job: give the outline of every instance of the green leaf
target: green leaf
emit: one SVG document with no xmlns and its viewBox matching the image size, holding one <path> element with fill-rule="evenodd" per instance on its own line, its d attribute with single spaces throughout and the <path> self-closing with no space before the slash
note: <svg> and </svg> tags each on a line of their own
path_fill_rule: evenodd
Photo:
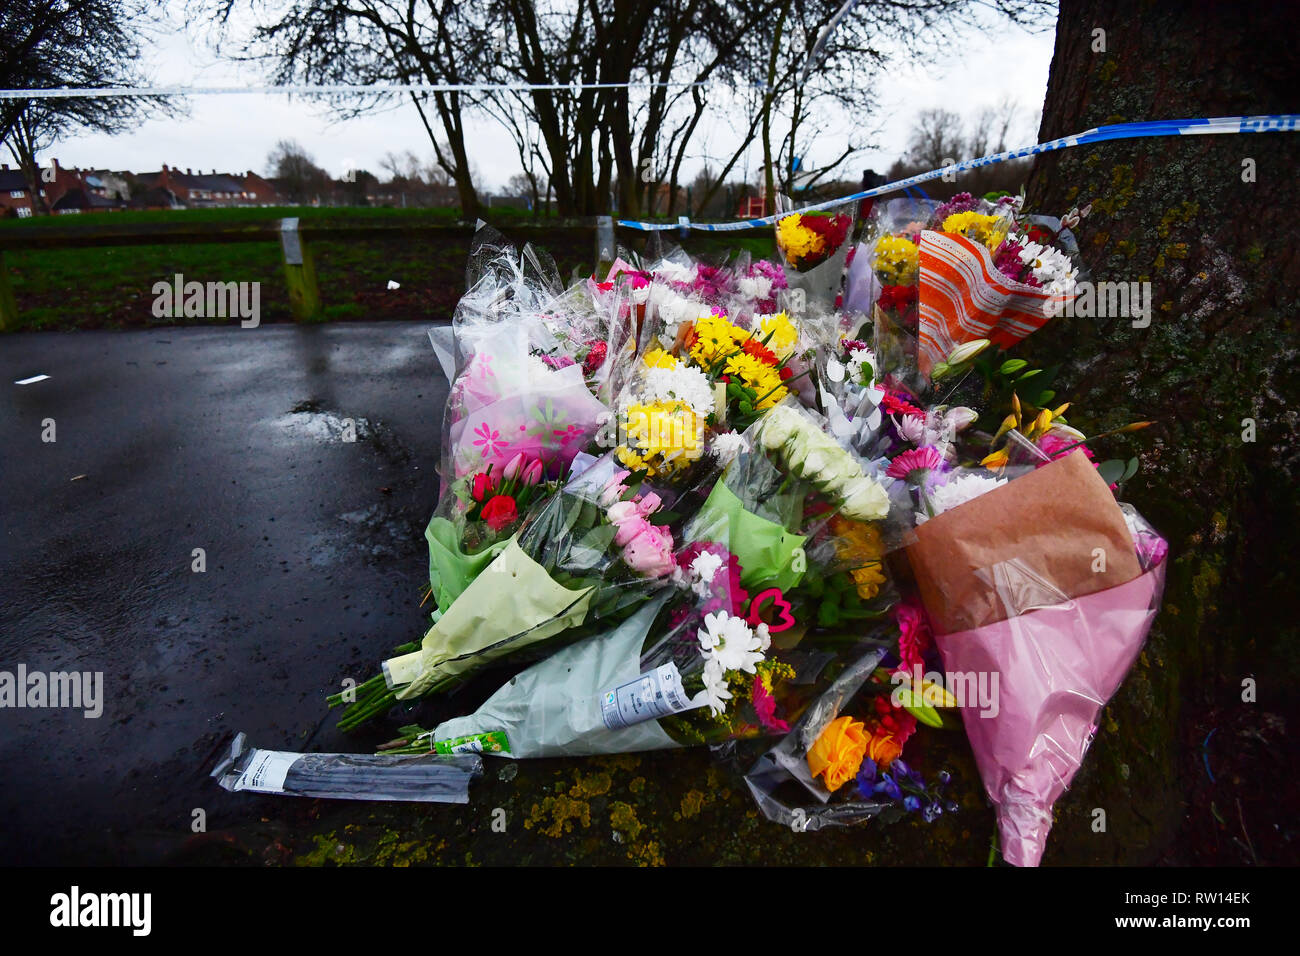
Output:
<svg viewBox="0 0 1300 956">
<path fill-rule="evenodd" d="M 1028 366 L 1028 362 L 1023 359 L 1010 359 L 1002 363 L 999 369 L 999 373 L 1008 376 L 1013 375 Z"/>
<path fill-rule="evenodd" d="M 1108 485 L 1112 485 L 1116 484 L 1123 479 L 1126 465 L 1122 460 L 1116 459 L 1111 459 L 1101 463 L 1098 469 L 1099 474 Z"/>
<path fill-rule="evenodd" d="M 1034 376 L 1041 374 L 1043 370 L 1041 369 L 1032 369 L 1017 377 L 1017 384 L 1022 383 L 1026 380 Z"/>
<path fill-rule="evenodd" d="M 1038 395 L 1034 402 L 1035 405 L 1040 408 L 1046 407 L 1056 396 L 1056 392 L 1052 390 L 1045 390 Z"/>
<path fill-rule="evenodd" d="M 1139 467 L 1139 459 L 1133 456 L 1128 462 L 1120 482 L 1126 482 L 1135 475 Z"/>
</svg>

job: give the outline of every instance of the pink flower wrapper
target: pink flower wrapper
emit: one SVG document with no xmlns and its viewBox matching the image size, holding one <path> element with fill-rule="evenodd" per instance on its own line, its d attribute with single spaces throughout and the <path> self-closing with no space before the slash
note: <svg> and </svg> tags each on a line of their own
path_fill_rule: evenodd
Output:
<svg viewBox="0 0 1300 956">
<path fill-rule="evenodd" d="M 999 622 L 936 637 L 947 673 L 989 674 L 989 685 L 997 674 L 996 709 L 963 700 L 962 717 L 987 794 L 996 806 L 1003 858 L 1015 866 L 1038 866 L 1052 822 L 1052 806 L 1074 778 L 1095 732 L 1097 716 L 1139 654 L 1158 609 L 1165 579 L 1164 562 L 1125 584 L 1024 612 Z"/>
</svg>

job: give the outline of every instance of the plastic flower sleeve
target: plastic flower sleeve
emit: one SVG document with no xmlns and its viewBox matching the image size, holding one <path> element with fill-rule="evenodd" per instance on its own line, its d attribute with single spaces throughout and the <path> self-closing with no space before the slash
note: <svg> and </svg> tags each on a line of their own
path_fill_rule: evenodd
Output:
<svg viewBox="0 0 1300 956">
<path fill-rule="evenodd" d="M 211 775 L 227 791 L 353 800 L 396 800 L 468 804 L 470 781 L 482 775 L 482 759 L 474 755 L 446 756 L 435 754 L 412 756 L 341 754 L 306 754 L 248 748 L 246 734 L 237 734 L 229 751 L 218 762 Z"/>
<path fill-rule="evenodd" d="M 668 595 L 659 595 L 615 627 L 572 644 L 517 675 L 495 692 L 474 714 L 442 722 L 430 734 L 430 747 L 434 741 L 468 741 L 498 734 L 505 738 L 504 748 L 492 751 L 502 756 L 521 759 L 543 757 L 606 754 L 666 749 L 679 746 L 652 718 L 612 729 L 606 718 L 606 697 L 642 679 L 641 649 Z"/>
<path fill-rule="evenodd" d="M 809 770 L 807 754 L 827 726 L 836 719 L 865 683 L 888 651 L 888 645 L 881 642 L 869 648 L 841 673 L 807 710 L 788 734 L 756 762 L 744 778 L 750 792 L 766 818 L 800 832 L 830 826 L 850 825 L 896 809 L 891 803 L 864 800 L 830 803 L 831 792 Z M 809 794 L 819 802 L 811 805 L 796 800 Z"/>
<path fill-rule="evenodd" d="M 1036 866 L 1040 863 L 1052 821 L 1052 806 L 1072 781 L 1096 732 L 1096 719 L 1139 653 L 1159 607 L 1165 576 L 1164 563 L 1120 586 L 1070 599 L 1022 562 L 1012 559 L 983 570 L 1008 615 L 1005 619 L 967 631 L 934 635 L 948 673 L 985 676 L 993 691 L 991 707 L 964 702 L 962 718 L 987 794 L 997 809 L 1002 857 L 1015 866 Z"/>
<path fill-rule="evenodd" d="M 446 413 L 442 476 L 447 484 L 490 465 L 500 469 L 519 452 L 545 462 L 551 475 L 563 474 L 573 457 L 596 432 L 607 409 L 590 393 L 579 365 L 551 367 L 535 352 L 555 343 L 538 319 L 524 319 L 457 331 L 458 347 L 470 353 L 450 392 Z"/>
</svg>

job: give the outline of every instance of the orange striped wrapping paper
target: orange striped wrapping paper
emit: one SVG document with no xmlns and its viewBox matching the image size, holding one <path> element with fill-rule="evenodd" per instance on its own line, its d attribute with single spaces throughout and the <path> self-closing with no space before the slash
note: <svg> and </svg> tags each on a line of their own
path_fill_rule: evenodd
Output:
<svg viewBox="0 0 1300 956">
<path fill-rule="evenodd" d="M 919 367 L 928 376 L 933 366 L 947 357 L 960 344 L 986 337 L 997 347 L 1008 348 L 1034 332 L 1063 310 L 1068 295 L 1051 293 L 1007 278 L 996 269 L 991 253 L 983 244 L 959 235 L 926 230 L 921 235 L 919 247 Z"/>
</svg>

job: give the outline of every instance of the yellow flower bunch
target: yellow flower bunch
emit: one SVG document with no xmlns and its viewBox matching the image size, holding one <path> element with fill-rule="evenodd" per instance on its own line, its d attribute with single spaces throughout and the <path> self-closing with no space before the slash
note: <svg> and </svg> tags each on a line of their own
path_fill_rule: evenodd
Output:
<svg viewBox="0 0 1300 956">
<path fill-rule="evenodd" d="M 788 389 L 782 385 L 779 370 L 746 353 L 737 353 L 729 358 L 724 367 L 724 372 L 746 386 L 754 390 L 758 398 L 756 409 L 763 410 L 776 406 L 788 393 Z"/>
<path fill-rule="evenodd" d="M 960 234 L 983 244 L 995 251 L 1005 238 L 1007 230 L 1007 223 L 1002 217 L 969 211 L 952 214 L 946 217 L 942 225 L 942 232 Z"/>
<path fill-rule="evenodd" d="M 881 237 L 876 244 L 874 267 L 877 272 L 881 274 L 883 282 L 888 285 L 910 285 L 915 283 L 919 269 L 919 250 L 916 244 L 901 236 L 887 235 Z"/>
<path fill-rule="evenodd" d="M 800 214 L 791 214 L 779 220 L 777 224 L 777 235 L 778 245 L 791 265 L 808 256 L 823 252 L 825 244 L 824 238 L 817 233 L 803 226 Z"/>
<path fill-rule="evenodd" d="M 690 356 L 703 366 L 708 367 L 719 359 L 736 351 L 749 336 L 748 332 L 731 323 L 727 316 L 711 315 L 699 318 L 694 325 L 695 342 L 690 347 Z"/>
<path fill-rule="evenodd" d="M 680 366 L 680 360 L 661 348 L 656 348 L 646 353 L 643 360 L 646 366 L 650 368 L 676 368 Z"/>
<path fill-rule="evenodd" d="M 782 361 L 797 348 L 799 336 L 798 330 L 785 311 L 763 316 L 760 322 L 760 330 L 755 337 L 761 341 Z"/>
<path fill-rule="evenodd" d="M 687 467 L 703 453 L 704 420 L 687 405 L 679 401 L 658 401 L 628 405 L 626 412 L 625 434 L 627 441 L 616 449 L 615 455 L 623 465 L 633 471 L 644 469 L 649 477 L 672 474 Z"/>
<path fill-rule="evenodd" d="M 837 515 L 831 522 L 830 526 L 835 542 L 835 548 L 839 558 L 854 567 L 850 574 L 855 582 L 858 595 L 865 600 L 870 600 L 878 594 L 881 586 L 885 583 L 882 560 L 884 548 L 879 530 L 875 525 L 849 520 Z"/>
</svg>

